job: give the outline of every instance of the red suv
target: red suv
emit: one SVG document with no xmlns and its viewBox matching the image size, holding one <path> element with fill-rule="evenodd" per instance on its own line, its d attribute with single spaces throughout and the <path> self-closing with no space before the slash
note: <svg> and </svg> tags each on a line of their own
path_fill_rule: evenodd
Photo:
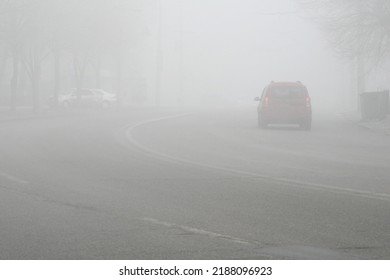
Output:
<svg viewBox="0 0 390 280">
<path fill-rule="evenodd" d="M 312 118 L 311 100 L 306 87 L 299 81 L 297 82 L 272 82 L 263 90 L 261 98 L 257 97 L 255 99 L 256 101 L 260 101 L 257 109 L 258 113 L 258 126 L 265 129 L 269 124 L 297 124 L 302 128 L 310 131 Z"/>
</svg>

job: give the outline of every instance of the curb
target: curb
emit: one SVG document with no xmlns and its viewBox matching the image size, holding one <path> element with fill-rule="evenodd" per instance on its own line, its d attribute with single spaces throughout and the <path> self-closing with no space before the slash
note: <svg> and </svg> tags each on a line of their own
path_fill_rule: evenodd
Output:
<svg viewBox="0 0 390 280">
<path fill-rule="evenodd" d="M 345 120 L 350 122 L 356 125 L 361 128 L 369 130 L 373 132 L 382 134 L 390 136 L 390 116 L 387 116 L 387 118 L 383 120 L 379 120 L 365 121 L 361 120 L 359 113 L 355 112 L 343 112 L 345 113 L 341 113 L 341 115 Z"/>
<path fill-rule="evenodd" d="M 379 133 L 390 136 L 390 119 L 388 116 L 385 120 L 377 121 L 372 121 L 366 122 L 368 121 L 358 123 L 359 127 L 373 131 Z"/>
</svg>

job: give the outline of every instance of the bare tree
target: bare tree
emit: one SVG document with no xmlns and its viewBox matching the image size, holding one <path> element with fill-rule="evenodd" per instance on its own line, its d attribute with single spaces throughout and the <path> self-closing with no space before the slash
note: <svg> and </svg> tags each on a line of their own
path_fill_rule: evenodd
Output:
<svg viewBox="0 0 390 280">
<path fill-rule="evenodd" d="M 11 94 L 11 107 L 15 107 L 19 81 L 20 71 L 25 71 L 30 79 L 33 99 L 33 106 L 35 111 L 39 111 L 41 104 L 41 77 L 45 59 L 50 56 L 53 58 L 54 74 L 53 96 L 56 101 L 61 85 L 61 76 L 60 69 L 62 56 L 68 54 L 74 58 L 63 62 L 72 64 L 76 87 L 82 88 L 89 67 L 93 67 L 95 75 L 96 87 L 101 87 L 101 75 L 103 67 L 107 71 L 111 71 L 115 77 L 116 90 L 118 95 L 123 91 L 121 87 L 123 71 L 129 48 L 140 38 L 129 16 L 132 1 L 126 0 L 0 0 L 0 45 L 5 55 L 0 69 L 5 69 L 8 58 L 12 58 L 12 77 L 10 82 Z M 109 65 L 104 64 L 111 61 Z"/>
<path fill-rule="evenodd" d="M 386 0 L 296 0 L 308 13 L 309 16 L 325 33 L 335 51 L 344 57 L 351 58 L 361 55 L 371 59 L 376 63 L 380 63 L 390 52 L 390 1 Z"/>
<path fill-rule="evenodd" d="M 50 0 L 38 0 L 34 1 L 20 0 L 15 0 L 11 1 L 2 1 L 3 12 L 0 16 L 1 20 L 1 37 L 10 53 L 12 58 L 12 63 L 13 67 L 12 76 L 10 84 L 11 91 L 10 102 L 11 108 L 15 109 L 16 105 L 16 95 L 18 91 L 18 82 L 20 74 L 20 64 L 22 63 L 31 81 L 31 85 L 33 100 L 33 105 L 34 111 L 39 111 L 40 107 L 40 90 L 41 64 L 44 58 L 48 55 L 47 42 L 48 39 L 47 34 L 48 29 L 47 14 L 47 5 Z"/>
<path fill-rule="evenodd" d="M 54 105 L 58 105 L 58 98 L 61 86 L 61 75 L 60 71 L 61 61 L 61 53 L 65 50 L 66 42 L 66 37 L 67 33 L 66 27 L 68 23 L 69 6 L 69 2 L 66 0 L 53 0 L 48 3 L 47 9 L 49 12 L 48 20 L 49 28 L 49 47 L 53 55 L 54 69 L 54 84 L 52 97 Z"/>
<path fill-rule="evenodd" d="M 9 53 L 12 60 L 12 76 L 10 82 L 10 106 L 11 110 L 16 110 L 16 97 L 18 88 L 18 84 L 20 72 L 20 67 L 21 53 L 23 42 L 25 20 L 21 12 L 24 5 L 23 1 L 0 1 L 2 13 L 0 15 L 0 39 L 3 44 L 5 54 Z M 5 59 L 1 62 L 6 63 Z"/>
<path fill-rule="evenodd" d="M 22 60 L 31 82 L 32 92 L 33 108 L 35 112 L 39 112 L 41 107 L 41 89 L 40 91 L 42 62 L 50 54 L 49 43 L 48 6 L 49 0 L 37 0 L 25 5 L 22 11 L 26 22 L 25 27 L 25 33 L 23 38 L 24 42 L 24 50 L 22 56 Z"/>
<path fill-rule="evenodd" d="M 311 20 L 315 22 L 326 35 L 333 50 L 342 57 L 347 59 L 355 63 L 356 74 L 352 75 L 356 77 L 356 87 L 358 95 L 365 91 L 365 81 L 369 72 L 369 68 L 373 69 L 385 61 L 388 57 L 390 53 L 390 1 L 386 0 L 296 0 L 307 12 Z M 359 104 L 356 94 L 352 99 L 357 101 L 350 105 L 355 106 Z"/>
</svg>

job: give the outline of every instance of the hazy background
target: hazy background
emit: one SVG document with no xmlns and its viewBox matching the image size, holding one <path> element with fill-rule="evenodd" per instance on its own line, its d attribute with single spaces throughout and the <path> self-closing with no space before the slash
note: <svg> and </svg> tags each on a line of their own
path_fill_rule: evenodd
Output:
<svg viewBox="0 0 390 280">
<path fill-rule="evenodd" d="M 163 1 L 163 24 L 162 37 L 163 55 L 162 94 L 164 102 L 175 102 L 175 98 L 190 103 L 214 103 L 251 104 L 253 97 L 260 94 L 264 86 L 272 80 L 279 81 L 301 81 L 307 85 L 313 98 L 314 107 L 341 108 L 348 100 L 350 81 L 348 64 L 338 60 L 328 47 L 323 36 L 305 16 L 293 0 L 265 1 L 232 1 L 215 0 L 211 1 Z M 152 35 L 144 45 L 151 50 L 155 43 Z M 145 74 L 150 78 L 148 84 L 153 85 L 153 75 Z M 180 25 L 180 2 L 182 6 L 182 21 Z M 153 57 L 149 57 L 149 63 L 153 64 Z"/>
<path fill-rule="evenodd" d="M 232 259 L 390 259 L 390 121 L 384 99 L 366 95 L 367 114 L 358 114 L 358 93 L 389 88 L 390 20 L 390 0 L 34 0 L 0 0 L 0 259 Z M 308 87 L 313 106 L 306 101 L 302 110 L 295 110 L 295 99 L 283 104 L 292 121 L 303 121 L 296 124 L 267 124 L 254 98 L 272 81 L 300 81 Z M 99 88 L 117 95 L 104 94 L 91 88 Z M 73 88 L 91 90 L 73 90 L 74 95 L 65 95 Z"/>
<path fill-rule="evenodd" d="M 354 61 L 337 56 L 327 41 L 327 37 L 314 22 L 312 16 L 293 0 L 262 1 L 250 0 L 155 0 L 75 1 L 53 0 L 19 1 L 1 1 L 1 33 L 0 50 L 1 60 L 0 75 L 1 105 L 22 106 L 34 103 L 34 96 L 40 95 L 40 103 L 45 105 L 50 97 L 75 87 L 101 88 L 120 95 L 125 104 L 138 105 L 203 105 L 254 104 L 253 100 L 270 81 L 301 81 L 306 84 L 312 97 L 315 110 L 351 110 L 357 108 L 356 66 Z M 390 68 L 383 62 L 380 67 L 366 69 L 366 90 L 385 89 L 389 87 L 385 74 Z M 39 65 L 39 78 L 33 78 L 28 70 L 33 65 Z M 16 63 L 18 76 L 14 79 Z M 11 86 L 16 79 L 16 89 Z M 39 86 L 34 88 L 34 79 Z"/>
</svg>

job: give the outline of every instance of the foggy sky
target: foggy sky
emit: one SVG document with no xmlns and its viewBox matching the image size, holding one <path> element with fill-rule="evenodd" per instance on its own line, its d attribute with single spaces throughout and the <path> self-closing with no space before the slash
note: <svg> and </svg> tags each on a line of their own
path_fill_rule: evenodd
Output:
<svg viewBox="0 0 390 280">
<path fill-rule="evenodd" d="M 271 81 L 301 81 L 307 85 L 313 98 L 313 103 L 326 107 L 332 107 L 342 105 L 350 87 L 349 67 L 347 62 L 338 59 L 332 52 L 322 34 L 292 0 L 264 1 L 244 0 L 182 1 L 183 22 L 180 28 L 179 1 L 163 1 L 163 23 L 162 36 L 163 56 L 162 93 L 167 101 L 175 101 L 175 95 L 180 96 L 178 79 L 183 78 L 183 90 L 187 98 L 193 102 L 212 102 L 247 103 L 252 102 L 254 96 L 259 95 L 264 86 Z M 152 50 L 157 39 L 152 36 L 147 43 Z M 180 69 L 180 47 L 182 54 L 182 66 Z M 150 64 L 155 59 L 151 57 Z M 336 97 L 340 102 L 334 102 Z M 149 24 L 154 24 L 152 19 Z"/>
<path fill-rule="evenodd" d="M 197 105 L 254 104 L 253 100 L 270 81 L 302 81 L 308 88 L 315 108 L 343 110 L 356 104 L 356 70 L 351 62 L 337 56 L 330 47 L 327 38 L 294 0 L 160 0 L 136 0 L 115 2 L 118 8 L 109 1 L 84 1 L 81 10 L 71 10 L 79 4 L 64 5 L 68 10 L 57 9 L 68 26 L 64 26 L 59 36 L 64 42 L 65 47 L 61 54 L 61 92 L 75 86 L 74 59 L 74 50 L 84 45 L 83 50 L 87 55 L 102 52 L 105 56 L 102 60 L 102 88 L 115 93 L 118 89 L 116 75 L 116 53 L 121 54 L 123 73 L 121 80 L 123 94 L 144 103 L 155 104 L 157 95 L 161 96 L 161 105 Z M 43 58 L 41 94 L 46 97 L 53 93 L 54 76 L 52 56 Z M 388 67 L 385 63 L 379 68 L 374 70 L 366 82 L 367 90 L 385 89 L 389 87 L 385 73 Z M 87 67 L 83 87 L 96 87 L 96 54 Z M 11 60 L 7 60 L 7 71 L 2 80 L 4 90 L 9 91 L 9 84 L 12 74 Z M 19 92 L 31 91 L 22 76 Z M 115 42 L 122 36 L 130 41 L 123 45 Z M 88 20 L 92 29 L 88 31 Z M 51 17 L 40 11 L 46 17 Z"/>
</svg>

